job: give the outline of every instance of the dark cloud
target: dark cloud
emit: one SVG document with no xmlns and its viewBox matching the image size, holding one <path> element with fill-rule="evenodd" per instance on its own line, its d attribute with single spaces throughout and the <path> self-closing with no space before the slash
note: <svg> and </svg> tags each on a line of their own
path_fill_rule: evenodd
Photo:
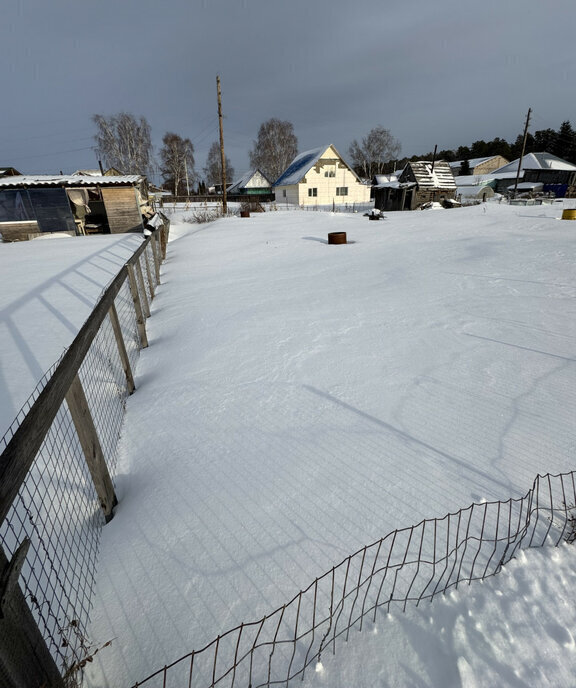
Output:
<svg viewBox="0 0 576 688">
<path fill-rule="evenodd" d="M 386 126 L 402 143 L 403 154 L 425 153 L 436 144 L 445 149 L 499 136 L 512 140 L 521 132 L 528 106 L 534 109 L 533 129 L 559 126 L 565 118 L 576 124 L 571 87 L 576 76 L 573 28 L 576 10 L 573 0 L 551 0 L 546 3 L 529 3 L 525 0 L 487 1 L 473 4 L 452 0 L 411 0 L 397 4 L 373 0 L 291 0 L 167 0 L 101 0 L 96 4 L 61 0 L 5 0 L 0 36 L 4 58 L 1 80 L 3 113 L 0 135 L 0 162 L 31 172 L 51 172 L 96 166 L 91 115 L 127 111 L 148 118 L 156 146 L 167 130 L 192 138 L 200 169 L 212 141 L 218 137 L 215 74 L 222 76 L 226 150 L 238 174 L 248 167 L 248 153 L 261 122 L 273 116 L 292 121 L 302 150 L 332 142 L 344 154 L 352 139 L 361 137 L 377 123 Z"/>
</svg>

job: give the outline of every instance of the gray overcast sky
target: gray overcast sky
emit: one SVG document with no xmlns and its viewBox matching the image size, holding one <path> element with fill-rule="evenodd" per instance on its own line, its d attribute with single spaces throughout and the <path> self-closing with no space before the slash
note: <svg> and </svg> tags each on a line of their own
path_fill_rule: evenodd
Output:
<svg viewBox="0 0 576 688">
<path fill-rule="evenodd" d="M 293 122 L 301 151 L 332 142 L 345 157 L 350 143 L 381 123 L 402 143 L 402 155 L 422 154 L 438 145 L 440 150 L 500 136 L 512 142 L 521 133 L 528 108 L 533 107 L 531 130 L 559 127 L 566 118 L 576 127 L 574 86 L 576 82 L 576 0 L 403 0 L 96 0 L 3 0 L 0 16 L 1 76 L 0 165 L 12 165 L 24 173 L 71 172 L 78 168 L 97 167 L 91 115 L 125 111 L 149 119 L 156 150 L 167 130 L 190 138 L 194 144 L 197 170 L 203 168 L 209 145 L 218 138 L 216 75 L 222 77 L 225 147 L 238 176 L 249 167 L 248 153 L 261 123 L 272 116 Z"/>
</svg>

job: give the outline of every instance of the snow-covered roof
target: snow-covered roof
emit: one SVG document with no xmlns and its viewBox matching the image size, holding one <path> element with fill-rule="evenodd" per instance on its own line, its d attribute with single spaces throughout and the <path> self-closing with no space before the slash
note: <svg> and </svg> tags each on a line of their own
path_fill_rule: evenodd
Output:
<svg viewBox="0 0 576 688">
<path fill-rule="evenodd" d="M 416 182 L 404 182 L 402 183 L 397 180 L 393 180 L 391 181 L 382 183 L 374 186 L 375 189 L 392 188 L 398 189 L 403 188 L 412 188 L 416 186 Z"/>
<path fill-rule="evenodd" d="M 485 157 L 470 159 L 468 161 L 470 168 L 473 168 L 498 156 L 489 156 Z M 457 168 L 461 167 L 465 160 L 461 160 L 459 161 L 454 161 L 449 163 L 450 168 Z"/>
<path fill-rule="evenodd" d="M 515 187 L 519 190 L 531 190 L 533 191 L 542 190 L 544 185 L 542 182 L 522 182 L 517 185 L 511 185 L 507 187 L 509 191 L 515 188 Z"/>
<path fill-rule="evenodd" d="M 450 167 L 446 161 L 436 161 L 433 163 L 429 161 L 413 161 L 408 164 L 401 177 L 402 179 L 407 170 L 411 169 L 420 188 L 440 189 L 455 189 L 456 186 L 453 174 Z"/>
<path fill-rule="evenodd" d="M 267 182 L 271 188 L 272 184 L 266 175 L 258 169 L 253 169 L 245 173 L 242 177 L 227 188 L 227 193 L 236 193 L 248 186 L 250 182 L 255 176 L 259 175 Z"/>
<path fill-rule="evenodd" d="M 305 175 L 318 161 L 329 146 L 324 146 L 303 152 L 296 156 L 284 172 L 276 181 L 273 186 L 282 186 L 298 184 Z"/>
<path fill-rule="evenodd" d="M 98 169 L 85 169 L 81 170 L 77 170 L 71 174 L 75 176 L 101 176 L 102 172 Z"/>
<path fill-rule="evenodd" d="M 470 186 L 458 186 L 457 192 L 459 196 L 467 198 L 481 198 L 485 194 L 488 196 L 494 196 L 494 191 L 491 186 L 485 185 L 478 185 L 474 186 L 468 185 Z"/>
<path fill-rule="evenodd" d="M 459 176 L 455 178 L 455 182 L 458 188 L 468 186 L 484 186 L 495 180 L 494 174 L 486 174 L 484 175 L 469 175 Z"/>
<path fill-rule="evenodd" d="M 540 170 L 546 169 L 576 171 L 576 165 L 551 154 L 546 152 L 530 153 L 525 155 L 522 159 L 521 170 L 533 169 Z M 512 172 L 517 173 L 519 160 L 519 158 L 494 171 L 490 174 L 501 177 L 501 173 Z"/>
<path fill-rule="evenodd" d="M 19 175 L 0 178 L 0 187 L 62 187 L 95 186 L 134 185 L 139 183 L 145 178 L 139 175 L 105 176 L 79 175 Z"/>
<path fill-rule="evenodd" d="M 379 174 L 374 176 L 374 186 L 378 186 L 386 184 L 390 182 L 397 181 L 398 177 L 399 176 L 395 173 L 391 174 Z"/>
</svg>

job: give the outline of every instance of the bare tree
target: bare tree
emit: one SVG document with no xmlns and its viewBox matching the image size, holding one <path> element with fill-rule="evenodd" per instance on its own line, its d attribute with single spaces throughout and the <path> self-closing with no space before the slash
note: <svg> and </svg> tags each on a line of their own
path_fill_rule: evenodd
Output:
<svg viewBox="0 0 576 688">
<path fill-rule="evenodd" d="M 150 134 L 151 129 L 146 119 L 142 117 L 138 120 L 131 114 L 123 112 L 112 116 L 94 115 L 92 119 L 98 129 L 95 137 L 97 154 L 102 157 L 107 166 L 117 168 L 125 174 L 137 174 L 146 175 L 150 171 L 152 160 L 152 148 Z"/>
<path fill-rule="evenodd" d="M 258 137 L 249 155 L 251 166 L 259 169 L 268 177 L 274 181 L 279 178 L 297 154 L 298 148 L 298 141 L 291 122 L 273 118 L 261 124 L 258 133 Z"/>
<path fill-rule="evenodd" d="M 360 143 L 355 139 L 350 146 L 348 152 L 352 165 L 359 174 L 365 178 L 370 179 L 376 174 L 381 173 L 384 165 L 388 161 L 397 159 L 401 149 L 399 141 L 392 136 L 389 130 L 380 125 L 374 128 L 364 137 Z"/>
<path fill-rule="evenodd" d="M 196 179 L 194 153 L 194 146 L 188 138 L 184 139 L 180 136 L 171 132 L 167 132 L 162 139 L 163 145 L 160 151 L 160 170 L 165 184 L 172 188 L 175 196 L 184 194 L 189 195 L 190 191 L 190 187 Z"/>
<path fill-rule="evenodd" d="M 210 186 L 221 184 L 222 176 L 222 171 L 220 145 L 218 142 L 213 142 L 209 150 L 204 171 L 207 183 Z M 230 163 L 229 157 L 225 156 L 226 174 L 226 179 L 232 183 L 234 176 L 234 170 Z"/>
</svg>

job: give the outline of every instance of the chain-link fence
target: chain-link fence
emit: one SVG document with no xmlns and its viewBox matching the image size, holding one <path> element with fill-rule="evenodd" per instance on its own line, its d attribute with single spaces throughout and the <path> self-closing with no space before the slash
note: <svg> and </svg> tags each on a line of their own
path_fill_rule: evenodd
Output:
<svg viewBox="0 0 576 688">
<path fill-rule="evenodd" d="M 16 582 L 20 584 L 35 627 L 22 632 L 33 640 L 16 638 L 0 624 L 0 675 L 7 686 L 24 685 L 19 666 L 26 655 L 30 664 L 43 661 L 35 652 L 39 642 L 45 643 L 56 669 L 39 670 L 31 680 L 43 679 L 36 685 L 53 685 L 54 675 L 66 676 L 90 654 L 86 634 L 94 588 L 101 529 L 112 516 L 117 449 L 127 396 L 134 390 L 132 373 L 141 348 L 144 323 L 139 306 L 152 300 L 158 282 L 159 262 L 165 254 L 168 222 L 153 235 L 146 239 L 103 294 L 93 312 L 68 350 L 43 378 L 0 442 L 0 606 L 0 618 L 9 620 L 11 612 L 18 623 L 21 612 L 14 611 L 22 595 Z M 130 266 L 145 277 L 132 290 L 128 271 Z M 19 559 L 24 545 L 25 558 Z"/>
<path fill-rule="evenodd" d="M 498 573 L 520 548 L 559 544 L 563 540 L 573 541 L 575 534 L 576 487 L 574 472 L 567 474 L 538 476 L 529 492 L 521 499 L 475 504 L 442 518 L 425 520 L 414 526 L 396 531 L 353 554 L 315 581 L 286 604 L 258 621 L 243 624 L 219 636 L 208 645 L 164 667 L 133 687 L 162 688 L 264 687 L 287 684 L 290 680 L 303 676 L 307 667 L 320 661 L 324 653 L 333 652 L 348 639 L 351 629 L 361 631 L 364 623 L 376 621 L 378 614 L 396 607 L 405 610 L 408 603 L 417 605 L 461 584 L 483 579 Z"/>
</svg>

